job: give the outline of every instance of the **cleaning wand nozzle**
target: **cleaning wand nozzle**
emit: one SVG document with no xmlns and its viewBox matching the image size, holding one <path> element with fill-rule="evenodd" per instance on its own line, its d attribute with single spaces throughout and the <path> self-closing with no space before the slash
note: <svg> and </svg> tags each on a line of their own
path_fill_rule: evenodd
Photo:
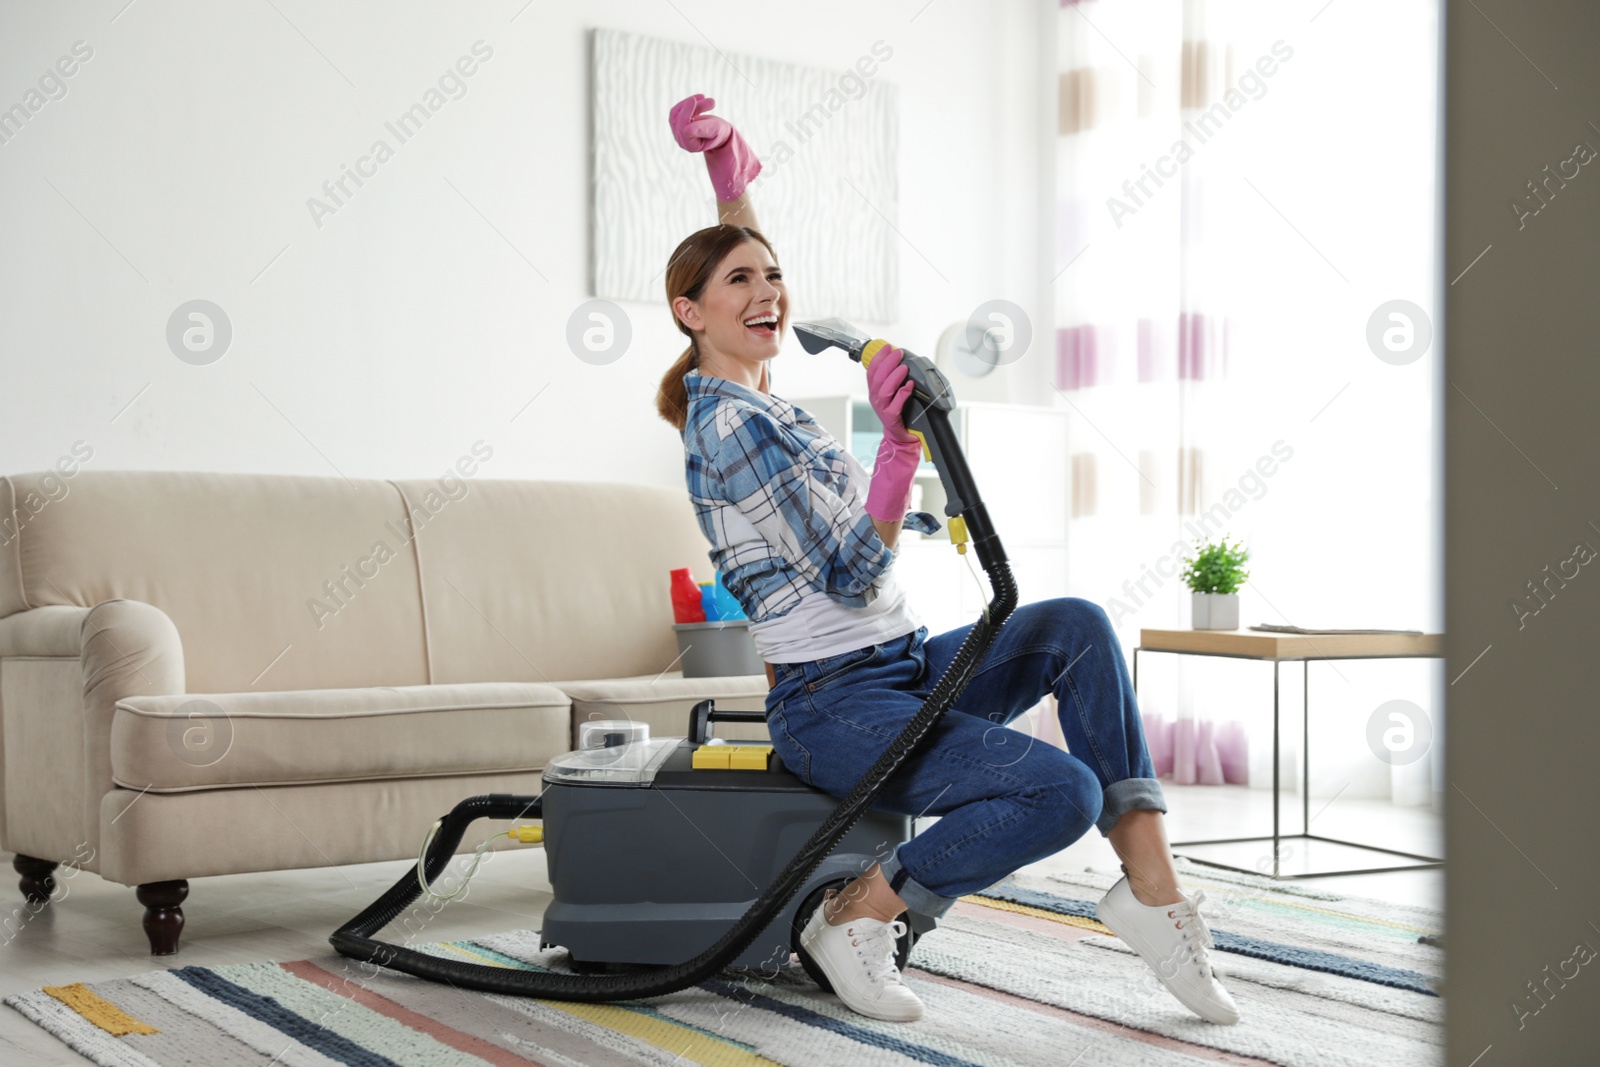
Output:
<svg viewBox="0 0 1600 1067">
<path fill-rule="evenodd" d="M 817 354 L 831 347 L 839 347 L 854 360 L 861 361 L 863 350 L 872 339 L 861 334 L 857 328 L 837 317 L 809 322 L 795 322 L 793 328 L 803 348 L 810 354 Z"/>
</svg>

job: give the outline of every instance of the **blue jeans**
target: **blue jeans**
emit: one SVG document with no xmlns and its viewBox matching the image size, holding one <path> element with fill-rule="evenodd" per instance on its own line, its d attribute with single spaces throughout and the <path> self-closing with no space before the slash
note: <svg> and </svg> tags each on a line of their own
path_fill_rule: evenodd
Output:
<svg viewBox="0 0 1600 1067">
<path fill-rule="evenodd" d="M 1128 809 L 1167 809 L 1143 736 L 1142 724 L 1121 647 L 1104 610 L 1092 601 L 1068 597 L 1020 605 L 1001 627 L 970 683 L 923 744 L 892 778 L 874 803 L 879 810 L 914 816 L 939 815 L 936 824 L 879 859 L 890 884 L 913 911 L 938 918 L 962 895 L 988 887 L 1028 864 L 1069 846 L 1095 825 L 1104 835 Z M 929 638 L 925 627 L 893 640 L 810 662 L 774 665 L 775 680 L 766 703 L 772 743 L 785 765 L 807 783 L 834 796 L 846 795 L 915 714 L 971 629 L 970 625 Z M 1006 725 L 1037 704 L 1047 692 L 1056 695 L 1067 752 Z"/>
</svg>

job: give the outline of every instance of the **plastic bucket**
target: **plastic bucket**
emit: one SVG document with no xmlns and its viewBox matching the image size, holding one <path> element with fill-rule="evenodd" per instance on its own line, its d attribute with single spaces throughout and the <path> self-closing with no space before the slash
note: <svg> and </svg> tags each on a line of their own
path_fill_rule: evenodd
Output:
<svg viewBox="0 0 1600 1067">
<path fill-rule="evenodd" d="M 685 678 L 764 675 L 765 669 L 748 628 L 748 619 L 673 624 L 681 654 L 679 661 Z"/>
</svg>

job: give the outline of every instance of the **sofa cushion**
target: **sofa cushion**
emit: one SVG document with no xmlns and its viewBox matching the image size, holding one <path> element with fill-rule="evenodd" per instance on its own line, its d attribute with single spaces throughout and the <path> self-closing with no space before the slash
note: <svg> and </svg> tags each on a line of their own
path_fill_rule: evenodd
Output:
<svg viewBox="0 0 1600 1067">
<path fill-rule="evenodd" d="M 162 794 L 221 787 L 246 787 L 407 777 L 539 770 L 550 756 L 569 750 L 570 700 L 559 690 L 540 683 L 496 683 L 130 697 L 117 702 L 111 732 L 112 772 L 118 786 Z"/>
<path fill-rule="evenodd" d="M 432 683 L 494 680 L 558 683 L 563 679 L 649 677 L 674 666 L 679 657 L 670 592 L 670 571 L 688 566 L 700 580 L 712 578 L 708 542 L 695 520 L 692 503 L 681 485 L 675 489 L 611 483 L 472 479 L 460 499 L 430 513 L 430 482 L 395 482 L 414 518 Z"/>
<path fill-rule="evenodd" d="M 532 794 L 540 791 L 540 776 L 535 771 L 285 786 L 269 790 L 226 789 L 157 794 L 115 788 L 104 796 L 99 820 L 106 828 L 99 860 L 100 875 L 125 885 L 255 871 L 331 866 L 416 857 L 422 837 L 434 820 L 467 797 L 489 793 Z M 387 933 L 398 940 L 439 914 L 435 905 L 419 906 L 410 918 L 402 918 Z M 467 851 L 505 824 L 476 824 L 456 850 Z M 387 884 L 388 875 L 351 875 L 364 887 Z M 187 1060 L 192 1064 L 225 1062 L 214 1054 Z M 298 1062 L 332 1065 L 344 1062 L 309 1057 Z M 528 849 L 499 840 L 493 848 Z M 356 1062 L 390 1062 L 368 1056 Z M 296 907 L 290 894 L 286 907 Z M 215 896 L 208 903 L 222 906 Z"/>
<path fill-rule="evenodd" d="M 719 709 L 763 711 L 769 687 L 763 675 L 719 677 L 684 678 L 680 671 L 655 675 L 603 680 L 562 681 L 555 684 L 572 700 L 572 723 L 571 746 L 576 748 L 578 724 L 594 720 L 627 720 L 647 723 L 652 737 L 687 735 L 691 710 L 703 699 L 714 698 Z M 714 736 L 738 740 L 768 740 L 768 733 L 764 724 L 716 724 Z"/>
<path fill-rule="evenodd" d="M 148 603 L 167 613 L 181 635 L 190 692 L 334 689 L 363 686 L 424 684 L 437 680 L 428 674 L 418 567 L 411 526 L 428 515 L 411 516 L 397 486 L 377 479 L 188 472 L 83 470 L 67 481 L 49 472 L 0 477 L 0 515 L 13 518 L 8 530 L 0 533 L 0 616 L 40 606 L 90 607 L 118 597 Z M 516 679 L 490 673 L 460 680 Z"/>
</svg>

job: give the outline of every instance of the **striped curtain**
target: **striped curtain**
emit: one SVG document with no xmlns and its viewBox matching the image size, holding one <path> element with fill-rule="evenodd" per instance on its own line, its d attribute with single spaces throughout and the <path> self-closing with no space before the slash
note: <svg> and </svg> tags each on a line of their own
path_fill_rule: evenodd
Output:
<svg viewBox="0 0 1600 1067">
<path fill-rule="evenodd" d="M 1208 536 L 1240 536 L 1217 516 L 1204 517 L 1214 487 L 1238 461 L 1231 428 L 1241 416 L 1228 377 L 1233 307 L 1216 248 L 1239 190 L 1215 176 L 1230 170 L 1227 95 L 1241 74 L 1226 24 L 1205 0 L 1065 0 L 1058 19 L 1059 127 L 1056 158 L 1059 220 L 1055 400 L 1073 411 L 1069 581 L 1076 594 L 1101 602 L 1130 645 L 1141 627 L 1188 627 L 1188 595 L 1178 576 L 1182 555 Z M 1147 730 L 1159 772 L 1180 783 L 1246 782 L 1248 773 L 1245 732 L 1233 709 L 1200 707 L 1189 698 L 1198 664 L 1171 664 L 1174 676 L 1144 701 Z"/>
<path fill-rule="evenodd" d="M 1438 629 L 1442 621 L 1437 482 L 1440 379 L 1437 347 L 1400 366 L 1375 353 L 1370 326 L 1394 300 L 1410 301 L 1427 317 L 1441 282 L 1435 256 L 1437 185 L 1437 0 L 1339 0 L 1336 4 L 1288 5 L 1261 0 L 1068 0 L 1054 9 L 1057 86 L 1055 344 L 1051 401 L 1069 412 L 1072 492 L 1067 560 L 1069 592 L 1104 605 L 1128 650 L 1144 628 L 1189 629 L 1190 595 L 1179 574 L 1183 558 L 1208 540 L 1232 537 L 1250 549 L 1249 580 L 1241 591 L 1241 627 L 1269 621 L 1314 627 Z M 1442 667 L 1437 661 L 1394 660 L 1312 664 L 1309 761 L 1300 739 L 1301 666 L 1283 667 L 1284 781 L 1309 762 L 1313 798 L 1439 804 L 1442 745 L 1405 764 L 1373 751 L 1366 727 L 1390 699 L 1410 700 L 1444 736 Z M 1271 783 L 1271 668 L 1238 660 L 1140 654 L 1139 697 L 1159 771 L 1179 783 Z M 1343 817 L 1336 806 L 1319 829 Z"/>
</svg>

